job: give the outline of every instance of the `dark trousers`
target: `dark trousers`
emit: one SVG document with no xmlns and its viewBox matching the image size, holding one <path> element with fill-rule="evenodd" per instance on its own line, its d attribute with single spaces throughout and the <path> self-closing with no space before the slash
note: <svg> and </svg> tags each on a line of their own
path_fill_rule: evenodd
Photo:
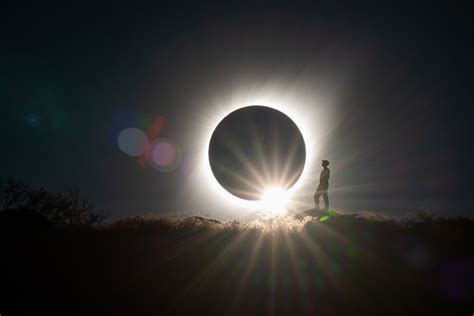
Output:
<svg viewBox="0 0 474 316">
<path fill-rule="evenodd" d="M 324 208 L 321 210 L 327 211 L 329 210 L 329 206 L 328 189 L 328 185 L 319 185 L 316 192 L 314 196 L 315 205 L 318 209 L 319 207 L 319 200 L 322 195 L 324 202 Z"/>
</svg>

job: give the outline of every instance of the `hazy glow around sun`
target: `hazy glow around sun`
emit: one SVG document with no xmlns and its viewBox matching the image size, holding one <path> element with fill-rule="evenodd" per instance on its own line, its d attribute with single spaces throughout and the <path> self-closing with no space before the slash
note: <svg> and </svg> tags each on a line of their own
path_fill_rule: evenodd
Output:
<svg viewBox="0 0 474 316">
<path fill-rule="evenodd" d="M 284 103 L 279 104 L 272 102 L 267 98 L 252 98 L 247 101 L 229 106 L 213 113 L 212 115 L 213 119 L 205 136 L 203 141 L 205 149 L 202 152 L 202 156 L 200 159 L 200 165 L 213 189 L 211 190 L 220 195 L 228 202 L 247 208 L 272 211 L 271 208 L 275 208 L 279 211 L 284 210 L 291 198 L 292 193 L 303 183 L 316 153 L 312 141 L 314 137 L 310 132 L 309 124 L 305 119 L 305 112 L 298 113 L 297 108 L 290 104 Z M 302 133 L 306 146 L 306 160 L 305 167 L 300 178 L 295 185 L 285 192 L 281 189 L 272 187 L 269 188 L 260 201 L 250 201 L 238 198 L 227 191 L 218 183 L 212 172 L 209 161 L 208 155 L 209 147 L 209 143 L 212 133 L 221 120 L 231 112 L 238 109 L 250 105 L 261 105 L 273 108 L 282 112 L 292 119 L 296 124 Z M 275 192 L 281 192 L 283 199 L 278 199 L 277 205 L 269 203 L 269 194 L 275 198 Z"/>
<path fill-rule="evenodd" d="M 297 210 L 304 210 L 313 206 L 313 195 L 319 179 L 320 165 L 317 160 L 326 158 L 320 156 L 320 151 L 327 136 L 334 127 L 334 117 L 335 112 L 334 101 L 323 95 L 330 94 L 328 90 L 317 91 L 314 86 L 309 85 L 310 80 L 304 75 L 299 79 L 295 80 L 290 86 L 287 79 L 279 81 L 275 80 L 261 84 L 250 81 L 245 85 L 234 86 L 218 92 L 214 95 L 207 95 L 206 98 L 197 100 L 200 110 L 192 113 L 190 123 L 189 138 L 192 146 L 194 167 L 183 188 L 183 207 L 218 218 L 225 219 L 238 217 L 243 218 L 256 212 L 265 211 L 265 207 L 263 201 L 249 201 L 238 198 L 227 191 L 219 184 L 211 170 L 209 159 L 209 143 L 213 132 L 222 119 L 235 110 L 251 105 L 261 105 L 273 108 L 283 113 L 293 120 L 300 130 L 304 140 L 306 149 L 306 159 L 304 169 L 299 179 L 287 192 L 287 201 L 288 209 Z"/>
</svg>

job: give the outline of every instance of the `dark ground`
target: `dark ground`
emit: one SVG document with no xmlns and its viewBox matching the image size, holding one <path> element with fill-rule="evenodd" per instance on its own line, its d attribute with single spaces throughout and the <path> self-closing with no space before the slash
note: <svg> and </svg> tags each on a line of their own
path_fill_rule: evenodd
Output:
<svg viewBox="0 0 474 316">
<path fill-rule="evenodd" d="M 435 218 L 418 214 L 408 221 L 396 222 L 373 216 L 344 215 L 309 221 L 300 229 L 291 230 L 295 223 L 293 217 L 281 218 L 272 226 L 258 227 L 236 223 L 222 224 L 216 221 L 194 217 L 179 220 L 138 218 L 123 220 L 100 228 L 82 227 L 56 227 L 34 220 L 28 223 L 0 215 L 1 240 L 0 315 L 101 315 L 224 314 L 247 315 L 251 314 L 382 315 L 472 315 L 474 292 L 474 220 L 458 218 L 447 219 Z"/>
</svg>

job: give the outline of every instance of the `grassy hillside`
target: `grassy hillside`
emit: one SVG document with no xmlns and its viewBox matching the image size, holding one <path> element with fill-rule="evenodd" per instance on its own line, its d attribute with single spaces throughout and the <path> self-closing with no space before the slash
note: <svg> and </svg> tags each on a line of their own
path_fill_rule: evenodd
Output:
<svg viewBox="0 0 474 316">
<path fill-rule="evenodd" d="M 473 314 L 474 282 L 474 220 L 463 218 L 433 218 L 421 212 L 397 222 L 376 213 L 360 215 L 330 215 L 320 218 L 284 216 L 244 224 L 236 222 L 223 223 L 198 217 L 174 219 L 166 218 L 135 218 L 123 219 L 101 227 L 81 226 L 22 225 L 16 220 L 0 218 L 2 257 L 0 314 L 5 315 L 27 314 L 100 315 L 225 314 L 242 315 L 255 314 L 380 315 L 424 314 L 429 315 L 469 315 Z"/>
</svg>

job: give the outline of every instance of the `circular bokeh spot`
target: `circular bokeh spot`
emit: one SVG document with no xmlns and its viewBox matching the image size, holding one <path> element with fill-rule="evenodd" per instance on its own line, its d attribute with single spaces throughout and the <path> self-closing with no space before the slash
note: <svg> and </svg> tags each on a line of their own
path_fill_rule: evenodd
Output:
<svg viewBox="0 0 474 316">
<path fill-rule="evenodd" d="M 148 158 L 151 165 L 158 170 L 165 172 L 174 170 L 178 165 L 180 161 L 180 152 L 178 147 L 176 143 L 169 139 L 165 139 L 161 138 L 156 140 L 150 144 L 148 154 Z"/>
<path fill-rule="evenodd" d="M 25 115 L 24 120 L 27 126 L 31 128 L 34 128 L 39 127 L 42 121 L 42 119 L 38 114 L 32 113 L 28 113 L 30 114 Z"/>
<path fill-rule="evenodd" d="M 297 126 L 287 115 L 273 108 L 262 106 L 248 106 L 237 110 L 226 116 L 218 125 L 212 134 L 209 146 L 209 160 L 212 172 L 222 187 L 235 196 L 248 200 L 259 200 L 268 188 L 279 188 L 286 190 L 295 184 L 303 172 L 306 156 L 306 151 L 303 137 Z"/>
<path fill-rule="evenodd" d="M 120 149 L 126 154 L 134 157 L 139 156 L 145 152 L 148 146 L 148 139 L 144 132 L 137 128 L 126 128 L 119 133 L 117 141 Z"/>
</svg>

